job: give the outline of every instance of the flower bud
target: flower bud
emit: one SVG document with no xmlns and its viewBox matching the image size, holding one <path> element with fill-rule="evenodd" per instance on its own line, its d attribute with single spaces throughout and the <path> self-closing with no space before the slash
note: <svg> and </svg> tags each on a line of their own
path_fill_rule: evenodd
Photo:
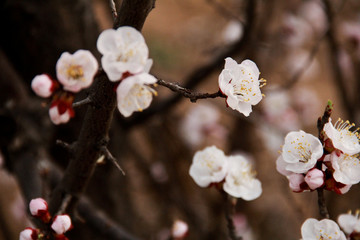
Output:
<svg viewBox="0 0 360 240">
<path fill-rule="evenodd" d="M 52 229 L 58 234 L 63 234 L 71 228 L 71 226 L 72 226 L 70 217 L 67 215 L 57 215 L 54 220 L 51 226 Z"/>
<path fill-rule="evenodd" d="M 301 192 L 304 190 L 301 188 L 301 184 L 304 183 L 304 175 L 295 173 L 288 176 L 289 183 L 289 187 L 290 187 L 292 191 L 297 192 Z"/>
<path fill-rule="evenodd" d="M 311 190 L 315 190 L 317 188 L 321 187 L 324 183 L 324 173 L 320 170 L 316 168 L 314 168 L 307 173 L 305 177 L 305 181 L 308 185 Z"/>
<path fill-rule="evenodd" d="M 48 75 L 44 74 L 40 75 L 38 75 L 32 80 L 31 87 L 34 92 L 39 96 L 45 98 L 47 98 L 51 96 L 53 92 L 53 82 Z"/>
<path fill-rule="evenodd" d="M 43 222 L 48 223 L 51 218 L 50 214 L 48 211 L 48 207 L 47 203 L 44 199 L 40 198 L 35 198 L 37 199 L 32 199 L 29 204 L 29 208 L 31 213 L 34 217 L 36 217 L 40 218 Z"/>
<path fill-rule="evenodd" d="M 19 240 L 36 240 L 38 239 L 37 235 L 37 230 L 35 230 L 37 229 L 27 228 L 21 232 L 20 233 Z"/>
</svg>

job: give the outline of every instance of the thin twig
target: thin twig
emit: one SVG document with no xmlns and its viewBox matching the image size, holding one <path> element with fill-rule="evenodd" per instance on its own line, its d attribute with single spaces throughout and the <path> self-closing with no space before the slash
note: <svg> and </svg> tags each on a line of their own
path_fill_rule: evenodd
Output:
<svg viewBox="0 0 360 240">
<path fill-rule="evenodd" d="M 116 20 L 118 16 L 115 3 L 114 0 L 109 0 L 109 3 L 111 10 L 114 22 L 115 20 L 116 22 Z"/>
<path fill-rule="evenodd" d="M 235 228 L 233 220 L 233 215 L 235 211 L 235 207 L 229 198 L 229 195 L 223 191 L 221 191 L 223 197 L 225 202 L 224 207 L 224 212 L 227 223 L 228 233 L 229 231 L 229 236 L 231 240 L 242 240 L 242 237 L 240 237 L 236 236 Z"/>
<path fill-rule="evenodd" d="M 102 154 L 104 155 L 106 159 L 110 160 L 120 171 L 124 176 L 126 175 L 124 171 L 121 167 L 117 161 L 115 157 L 113 157 L 113 156 L 106 146 L 103 146 L 101 149 Z"/>
<path fill-rule="evenodd" d="M 73 150 L 72 145 L 68 143 L 58 139 L 57 141 L 56 139 L 56 145 L 60 146 L 65 149 L 69 152 L 71 152 Z"/>
<path fill-rule="evenodd" d="M 160 79 L 157 83 L 158 84 L 162 86 L 166 87 L 175 92 L 179 93 L 185 97 L 190 99 L 191 102 L 195 102 L 199 99 L 213 98 L 222 97 L 220 98 L 225 98 L 227 97 L 223 94 L 222 94 L 220 90 L 214 93 L 204 93 L 192 92 L 192 91 L 181 86 L 175 83 L 166 82 L 166 81 Z"/>
<path fill-rule="evenodd" d="M 319 212 L 322 218 L 330 218 L 327 207 L 326 206 L 325 198 L 324 193 L 324 189 L 322 188 L 318 188 L 317 190 L 318 196 L 318 200 Z"/>
<path fill-rule="evenodd" d="M 92 102 L 91 98 L 88 97 L 84 99 L 79 101 L 72 104 L 73 109 L 74 108 L 86 105 L 91 103 Z"/>
</svg>

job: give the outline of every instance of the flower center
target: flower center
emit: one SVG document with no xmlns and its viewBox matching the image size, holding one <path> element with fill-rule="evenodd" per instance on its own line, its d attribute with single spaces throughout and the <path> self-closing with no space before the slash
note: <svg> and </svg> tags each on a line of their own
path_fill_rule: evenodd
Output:
<svg viewBox="0 0 360 240">
<path fill-rule="evenodd" d="M 84 72 L 82 66 L 78 65 L 71 65 L 67 70 L 67 72 L 68 76 L 74 79 L 79 80 L 77 79 L 82 79 L 84 75 Z"/>
<path fill-rule="evenodd" d="M 295 154 L 297 154 L 299 158 L 300 156 L 299 162 L 306 163 L 311 159 L 311 151 L 310 149 L 311 145 L 307 140 L 303 142 L 300 141 L 298 137 L 297 139 L 290 142 L 292 147 L 294 150 Z M 290 153 L 293 151 L 289 150 L 287 151 Z M 304 137 L 303 135 L 302 137 Z"/>
<path fill-rule="evenodd" d="M 360 128 L 357 128 L 357 129 L 353 131 L 349 130 L 355 126 L 355 124 L 354 123 L 350 123 L 347 119 L 347 121 L 343 121 L 340 117 L 334 125 L 335 129 L 337 129 L 340 134 L 340 140 L 344 139 L 345 138 L 352 138 L 356 137 L 356 140 L 358 141 L 354 141 L 354 145 L 355 144 L 359 142 L 359 135 L 358 131 Z"/>
</svg>

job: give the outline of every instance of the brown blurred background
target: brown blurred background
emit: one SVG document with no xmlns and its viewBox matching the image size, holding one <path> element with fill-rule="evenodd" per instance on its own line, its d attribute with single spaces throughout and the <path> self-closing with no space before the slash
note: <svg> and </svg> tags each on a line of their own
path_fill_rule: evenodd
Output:
<svg viewBox="0 0 360 240">
<path fill-rule="evenodd" d="M 188 173 L 194 152 L 210 145 L 216 145 L 229 155 L 238 152 L 248 154 L 255 164 L 258 178 L 262 181 L 263 192 L 259 199 L 249 202 L 239 200 L 236 206 L 235 221 L 238 233 L 246 239 L 268 239 L 291 240 L 300 238 L 300 225 L 309 217 L 319 218 L 316 193 L 291 193 L 287 180 L 275 170 L 275 161 L 284 137 L 289 130 L 301 130 L 317 135 L 316 122 L 330 98 L 335 105 L 333 119 L 342 118 L 360 124 L 359 92 L 360 88 L 360 4 L 359 0 L 309 1 L 293 0 L 192 0 L 158 0 L 144 25 L 143 33 L 154 61 L 152 72 L 155 76 L 201 92 L 216 92 L 218 88 L 217 79 L 224 63 L 224 56 L 230 56 L 239 62 L 247 58 L 255 61 L 268 84 L 262 89 L 266 96 L 248 118 L 226 107 L 224 99 L 200 100 L 194 104 L 159 85 L 156 89 L 159 94 L 148 110 L 125 119 L 116 111 L 110 135 L 111 151 L 126 172 L 125 177 L 109 162 L 99 164 L 86 192 L 86 198 L 94 204 L 85 211 L 102 212 L 133 235 L 142 239 L 168 239 L 172 223 L 178 218 L 189 224 L 189 239 L 227 239 L 227 230 L 223 210 L 223 199 L 215 189 L 202 189 L 195 184 Z M 34 76 L 45 72 L 55 76 L 55 63 L 64 50 L 72 53 L 78 49 L 90 49 L 100 60 L 100 55 L 96 49 L 96 39 L 100 32 L 112 26 L 112 18 L 108 0 L 61 0 L 46 1 L 34 0 L 5 0 L 0 3 L 0 26 L 2 30 L 0 44 L 0 116 L 2 157 L 0 161 L 0 240 L 18 239 L 19 232 L 31 224 L 27 208 L 28 199 L 41 196 L 31 190 L 31 184 L 41 184 L 42 188 L 40 195 L 46 199 L 59 178 L 51 169 L 54 164 L 60 172 L 66 167 L 69 157 L 67 151 L 55 143 L 57 139 L 71 143 L 78 136 L 85 108 L 76 109 L 76 117 L 66 125 L 55 126 L 50 123 L 43 101 L 31 92 L 30 83 Z M 353 186 L 351 190 L 342 196 L 327 192 L 326 198 L 331 217 L 335 219 L 340 214 L 360 207 L 360 186 Z M 110 239 L 100 233 L 80 211 L 80 223 L 68 235 L 70 239 Z M 34 172 L 41 175 L 41 182 L 35 182 L 30 179 Z M 87 95 L 85 91 L 76 98 L 81 99 Z"/>
</svg>

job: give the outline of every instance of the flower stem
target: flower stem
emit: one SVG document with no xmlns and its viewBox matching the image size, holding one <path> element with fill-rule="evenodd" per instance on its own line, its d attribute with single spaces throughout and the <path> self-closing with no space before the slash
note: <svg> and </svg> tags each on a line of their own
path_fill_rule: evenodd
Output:
<svg viewBox="0 0 360 240">
<path fill-rule="evenodd" d="M 318 196 L 318 200 L 319 212 L 322 218 L 330 218 L 327 207 L 326 206 L 324 193 L 324 189 L 322 188 L 318 188 L 317 190 Z"/>
<path fill-rule="evenodd" d="M 232 218 L 235 211 L 235 206 L 231 201 L 229 198 L 228 194 L 223 191 L 222 190 L 222 194 L 225 202 L 224 207 L 225 219 L 226 217 L 228 232 L 229 232 L 229 236 L 231 240 L 242 240 L 242 237 L 238 237 L 236 236 L 234 223 Z"/>
</svg>

